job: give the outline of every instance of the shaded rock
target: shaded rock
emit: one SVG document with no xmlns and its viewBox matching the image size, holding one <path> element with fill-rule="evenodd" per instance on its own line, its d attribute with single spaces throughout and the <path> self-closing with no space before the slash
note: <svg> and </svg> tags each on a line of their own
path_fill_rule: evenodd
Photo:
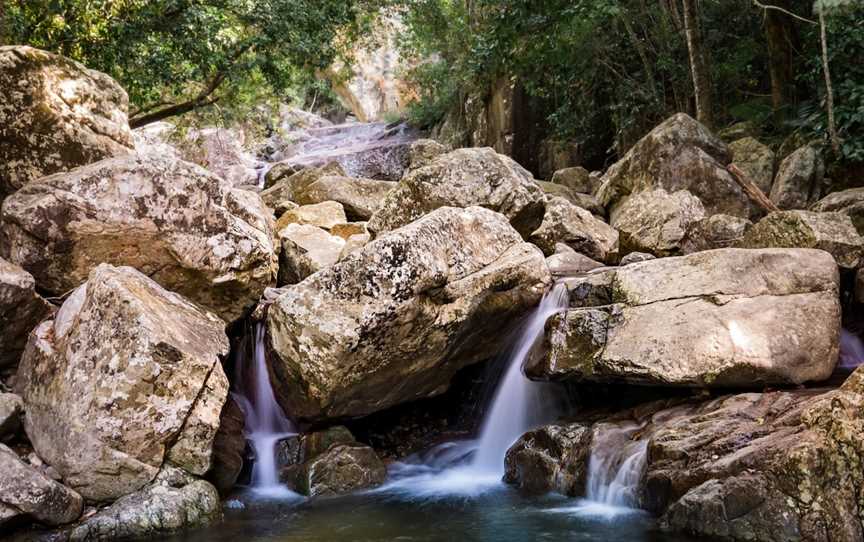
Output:
<svg viewBox="0 0 864 542">
<path fill-rule="evenodd" d="M 840 267 L 853 269 L 857 267 L 864 252 L 864 239 L 858 233 L 848 216 L 841 213 L 820 213 L 796 210 L 771 213 L 761 220 L 748 231 L 738 245 L 745 248 L 817 248 L 830 253 Z"/>
<path fill-rule="evenodd" d="M 773 151 L 753 137 L 746 137 L 736 140 L 729 144 L 729 149 L 732 154 L 732 162 L 740 168 L 757 186 L 765 194 L 770 195 L 774 177 L 774 168 L 775 156 Z"/>
<path fill-rule="evenodd" d="M 621 258 L 619 265 L 624 266 L 645 261 L 652 260 L 656 258 L 654 255 L 640 252 L 632 252 Z"/>
<path fill-rule="evenodd" d="M 268 311 L 268 344 L 277 398 L 292 415 L 306 420 L 365 415 L 405 401 L 441 394 L 460 367 L 494 356 L 502 346 L 495 333 L 538 301 L 550 279 L 543 257 L 537 249 L 522 241 L 503 216 L 485 209 L 473 207 L 467 209 L 441 208 L 407 226 L 376 239 L 338 263 L 285 290 Z"/>
<path fill-rule="evenodd" d="M 246 445 L 246 438 L 244 434 L 245 420 L 243 413 L 234 398 L 229 395 L 221 412 L 219 427 L 213 441 L 213 450 L 211 467 L 206 477 L 217 489 L 223 495 L 228 493 L 234 486 L 244 466 L 244 456 Z"/>
<path fill-rule="evenodd" d="M 91 270 L 101 263 L 132 266 L 162 285 L 217 313 L 228 322 L 236 320 L 259 299 L 261 293 L 275 278 L 277 262 L 272 236 L 272 222 L 258 196 L 250 192 L 236 189 L 194 164 L 152 155 L 129 155 L 109 159 L 33 182 L 6 200 L 2 208 L 2 226 L 4 234 L 0 247 L 10 260 L 32 273 L 40 288 L 57 295 L 68 292 L 86 280 Z"/>
<path fill-rule="evenodd" d="M 600 179 L 597 177 L 592 177 L 588 171 L 580 166 L 557 170 L 553 175 L 550 182 L 564 186 L 575 192 L 585 194 L 595 194 L 600 185 Z"/>
<path fill-rule="evenodd" d="M 821 196 L 824 173 L 824 164 L 818 151 L 813 146 L 804 146 L 795 151 L 783 160 L 780 165 L 770 193 L 770 198 L 780 209 L 805 209 L 817 201 Z"/>
<path fill-rule="evenodd" d="M 605 273 L 599 284 L 590 285 L 588 301 L 598 300 L 604 305 L 566 311 L 552 316 L 546 325 L 546 355 L 532 360 L 525 372 L 533 378 L 602 382 L 623 382 L 656 385 L 716 387 L 793 384 L 829 378 L 837 362 L 840 326 L 839 283 L 837 267 L 830 255 L 822 251 L 802 249 L 775 249 L 757 250 L 723 249 L 674 258 L 664 258 L 633 264 Z M 597 292 L 610 295 L 608 304 Z"/>
<path fill-rule="evenodd" d="M 689 254 L 702 251 L 735 246 L 741 241 L 746 233 L 753 225 L 749 220 L 728 215 L 716 214 L 691 223 L 680 245 L 681 254 Z"/>
<path fill-rule="evenodd" d="M 54 307 L 35 292 L 35 279 L 20 267 L 0 258 L 0 330 L 0 373 L 15 369 L 26 344 L 29 333 L 45 318 L 53 313 Z"/>
<path fill-rule="evenodd" d="M 20 428 L 24 410 L 23 400 L 17 395 L 10 393 L 4 393 L 0 392 L 0 442 L 7 442 L 17 435 Z"/>
<path fill-rule="evenodd" d="M 860 235 L 864 235 L 864 188 L 853 188 L 843 191 L 832 193 L 820 200 L 811 207 L 811 210 L 815 212 L 840 212 L 849 216 Z"/>
<path fill-rule="evenodd" d="M 752 121 L 741 121 L 718 131 L 718 136 L 725 141 L 734 142 L 741 139 L 750 137 L 753 138 L 758 138 L 761 134 L 761 130 L 758 124 Z"/>
<path fill-rule="evenodd" d="M 0 200 L 36 179 L 131 151 L 133 144 L 127 116 L 128 99 L 124 90 L 110 77 L 64 57 L 25 46 L 2 46 L 0 50 Z"/>
<path fill-rule="evenodd" d="M 526 237 L 537 228 L 542 220 L 545 199 L 542 191 L 535 183 L 531 174 L 510 158 L 500 154 L 489 148 L 464 148 L 439 156 L 430 164 L 407 174 L 385 198 L 380 208 L 370 219 L 368 227 L 376 236 L 410 223 L 437 208 L 446 206 L 457 207 L 482 206 L 505 215 L 516 230 Z"/>
<path fill-rule="evenodd" d="M 576 206 L 562 198 L 554 197 L 548 200 L 542 223 L 530 236 L 530 241 L 536 245 L 547 255 L 554 254 L 557 243 L 565 244 L 577 252 L 599 261 L 611 262 L 618 258 L 618 232 L 586 210 Z"/>
<path fill-rule="evenodd" d="M 605 266 L 603 264 L 583 255 L 578 253 L 567 245 L 561 244 L 556 246 L 556 252 L 545 259 L 551 274 L 555 277 L 560 277 L 571 276 L 581 274 Z"/>
<path fill-rule="evenodd" d="M 612 303 L 612 289 L 616 271 L 612 268 L 599 268 L 582 276 L 569 277 L 564 280 L 569 292 L 569 307 L 583 307 L 605 305 Z"/>
<path fill-rule="evenodd" d="M 37 469 L 26 464 L 7 446 L 0 444 L 0 527 L 14 519 L 25 518 L 50 526 L 58 526 L 75 520 L 82 514 L 83 500 L 80 495 L 40 473 Z"/>
<path fill-rule="evenodd" d="M 282 246 L 278 282 L 280 286 L 288 284 L 296 284 L 318 271 L 334 264 L 338 261 L 346 242 L 343 238 L 331 234 L 321 228 L 310 225 L 290 224 L 278 232 Z"/>
<path fill-rule="evenodd" d="M 586 210 L 599 217 L 604 217 L 606 213 L 602 205 L 591 195 L 576 192 L 565 186 L 549 182 L 539 181 L 535 181 L 543 190 L 547 196 L 556 197 L 560 197 L 567 200 L 573 204 Z"/>
<path fill-rule="evenodd" d="M 218 492 L 209 482 L 195 479 L 175 469 L 169 469 L 162 472 L 153 483 L 136 492 L 121 498 L 108 507 L 81 522 L 69 533 L 69 540 L 73 542 L 107 541 L 122 539 L 150 539 L 205 526 L 222 518 Z"/>
<path fill-rule="evenodd" d="M 228 392 L 228 383 L 219 360 L 229 349 L 223 321 L 163 288 L 133 268 L 101 265 L 92 270 L 89 280 L 72 293 L 52 320 L 42 323 L 32 334 L 19 367 L 16 389 L 26 403 L 25 428 L 36 452 L 61 474 L 65 483 L 90 501 L 108 501 L 138 490 L 153 480 L 166 461 L 200 476 L 210 469 L 213 442 Z"/>
<path fill-rule="evenodd" d="M 701 201 L 685 190 L 669 193 L 662 189 L 641 192 L 631 197 L 618 209 L 611 224 L 619 233 L 619 249 L 622 254 L 633 252 L 645 252 L 658 256 L 668 256 L 680 253 L 682 241 L 691 225 L 700 220 L 706 215 Z"/>
<path fill-rule="evenodd" d="M 311 225 L 328 230 L 337 225 L 348 223 L 343 206 L 339 203 L 334 201 L 325 201 L 325 202 L 314 204 L 302 205 L 296 208 L 285 212 L 276 222 L 276 232 L 280 231 L 290 224 L 307 225 Z"/>
<path fill-rule="evenodd" d="M 295 202 L 304 205 L 328 201 L 336 201 L 343 205 L 347 214 L 351 220 L 358 221 L 368 220 L 381 206 L 386 194 L 396 186 L 395 182 L 370 179 L 360 179 L 331 175 L 325 175 L 295 192 Z"/>
<path fill-rule="evenodd" d="M 504 481 L 526 494 L 542 494 L 550 492 L 557 492 L 566 495 L 581 495 L 585 493 L 591 438 L 591 432 L 589 426 L 578 424 L 548 425 L 522 435 L 509 449 L 506 454 Z"/>
<path fill-rule="evenodd" d="M 347 173 L 338 162 L 329 162 L 317 167 L 310 167 L 288 166 L 281 163 L 274 164 L 265 175 L 265 189 L 260 195 L 265 204 L 274 209 L 282 201 L 295 201 L 297 193 L 324 176 L 333 176 L 346 177 Z"/>
<path fill-rule="evenodd" d="M 680 113 L 671 117 L 655 128 L 632 147 L 623 158 L 610 167 L 603 177 L 603 183 L 597 194 L 598 200 L 610 210 L 610 217 L 615 222 L 617 209 L 631 196 L 643 191 L 661 188 L 669 192 L 687 190 L 701 201 L 707 214 L 726 214 L 748 218 L 758 211 L 725 167 L 731 160 L 731 154 L 725 144 L 709 132 L 704 126 L 685 114 Z"/>
<path fill-rule="evenodd" d="M 413 142 L 410 147 L 409 154 L 409 165 L 407 171 L 411 171 L 430 164 L 439 156 L 448 152 L 448 148 L 433 139 L 420 139 Z"/>
</svg>

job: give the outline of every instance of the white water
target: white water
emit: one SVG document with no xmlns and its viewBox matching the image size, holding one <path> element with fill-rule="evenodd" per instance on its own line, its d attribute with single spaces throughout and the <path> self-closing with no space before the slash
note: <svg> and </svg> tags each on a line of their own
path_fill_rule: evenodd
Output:
<svg viewBox="0 0 864 542">
<path fill-rule="evenodd" d="M 276 445 L 280 440 L 297 434 L 296 429 L 276 401 L 272 388 L 266 362 L 264 342 L 264 325 L 258 322 L 254 329 L 254 341 L 252 345 L 251 361 L 248 357 L 248 349 L 243 349 L 242 357 L 237 364 L 237 380 L 239 393 L 233 394 L 245 415 L 245 431 L 255 450 L 256 458 L 252 468 L 252 489 L 258 493 L 274 497 L 292 497 L 296 495 L 280 484 L 276 456 Z"/>
<path fill-rule="evenodd" d="M 588 467 L 587 496 L 588 501 L 611 506 L 633 508 L 638 506 L 638 489 L 644 471 L 648 439 L 633 439 L 642 426 L 634 422 L 600 424 L 595 427 Z"/>
</svg>

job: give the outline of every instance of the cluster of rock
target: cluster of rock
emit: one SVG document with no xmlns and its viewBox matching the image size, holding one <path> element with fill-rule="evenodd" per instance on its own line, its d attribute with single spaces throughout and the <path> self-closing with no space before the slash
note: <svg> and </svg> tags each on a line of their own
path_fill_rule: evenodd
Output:
<svg viewBox="0 0 864 542">
<path fill-rule="evenodd" d="M 147 537 L 201 525 L 220 517 L 219 498 L 240 475 L 245 444 L 242 412 L 231 398 L 224 366 L 231 346 L 225 329 L 253 313 L 266 325 L 265 345 L 276 399 L 291 417 L 317 430 L 280 443 L 281 479 L 306 495 L 332 495 L 382 484 L 387 471 L 374 449 L 358 441 L 340 423 L 445 392 L 459 369 L 494 357 L 502 349 L 501 331 L 533 308 L 556 277 L 567 277 L 571 307 L 547 321 L 544 350 L 525 369 L 535 379 L 582 383 L 713 388 L 796 385 L 827 379 L 838 361 L 841 276 L 859 269 L 864 243 L 857 229 L 864 216 L 864 194 L 853 191 L 821 197 L 822 173 L 817 154 L 805 147 L 783 160 L 775 177 L 770 149 L 748 139 L 728 146 L 687 115 L 675 115 L 646 136 L 603 175 L 568 167 L 543 184 L 511 158 L 487 148 L 448 149 L 430 140 L 399 140 L 385 149 L 347 148 L 343 153 L 282 160 L 264 176 L 264 189 L 250 185 L 255 167 L 235 143 L 187 162 L 156 130 L 131 136 L 124 93 L 112 80 L 65 59 L 26 47 L 2 47 L 0 56 L 0 146 L 0 347 L 0 400 L 0 525 L 30 523 L 58 528 L 71 540 Z M 636 423 L 650 454 L 639 499 L 670 528 L 736 539 L 759 537 L 854 540 L 862 536 L 855 485 L 860 476 L 861 377 L 857 372 L 841 389 L 821 394 L 803 390 L 732 395 L 706 402 L 662 402 L 608 415 L 608 423 Z M 539 429 L 524 436 L 509 453 L 507 479 L 527 490 L 585 494 L 587 454 L 598 425 L 596 416 Z M 738 164 L 782 210 L 763 217 L 726 166 Z M 308 134 L 342 129 L 314 122 Z M 202 130 L 200 138 L 225 136 Z M 718 514 L 718 502 L 732 503 Z"/>
</svg>

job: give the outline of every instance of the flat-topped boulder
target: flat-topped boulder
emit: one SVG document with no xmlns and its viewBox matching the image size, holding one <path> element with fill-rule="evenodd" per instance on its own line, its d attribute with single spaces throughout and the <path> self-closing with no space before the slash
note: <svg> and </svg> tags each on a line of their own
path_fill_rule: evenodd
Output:
<svg viewBox="0 0 864 542">
<path fill-rule="evenodd" d="M 463 148 L 437 157 L 430 164 L 409 172 L 385 198 L 380 208 L 369 221 L 369 230 L 378 235 L 399 228 L 440 207 L 460 207 L 481 206 L 500 213 L 507 217 L 513 227 L 526 238 L 540 225 L 543 217 L 545 198 L 542 189 L 535 183 L 532 175 L 512 159 L 489 148 Z"/>
<path fill-rule="evenodd" d="M 441 394 L 454 374 L 462 367 L 494 356 L 502 348 L 499 331 L 537 303 L 551 280 L 541 251 L 522 240 L 503 215 L 479 207 L 440 208 L 407 226 L 381 236 L 296 285 L 284 289 L 267 313 L 267 338 L 276 397 L 293 416 L 309 421 L 366 415 L 403 402 Z"/>
<path fill-rule="evenodd" d="M 301 205 L 313 204 L 328 201 L 336 201 L 344 206 L 345 211 L 351 220 L 360 221 L 368 220 L 381 206 L 387 193 L 395 187 L 397 182 L 355 178 L 333 175 L 325 175 L 295 192 L 295 202 Z"/>
<path fill-rule="evenodd" d="M 134 146 L 127 115 L 128 99 L 125 91 L 110 77 L 64 57 L 26 46 L 1 46 L 0 51 L 0 200 L 32 181 L 48 175 L 98 161 L 104 158 L 130 152 Z"/>
<path fill-rule="evenodd" d="M 622 382 L 651 385 L 710 387 L 797 384 L 828 379 L 837 364 L 840 328 L 839 281 L 836 263 L 826 251 L 803 249 L 770 249 L 762 250 L 720 249 L 679 257 L 650 260 L 593 275 L 594 282 L 581 284 L 581 297 L 571 296 L 571 305 L 584 305 L 552 316 L 546 326 L 546 354 L 535 359 L 525 370 L 532 378 L 592 382 Z"/>
<path fill-rule="evenodd" d="M 220 362 L 229 349 L 223 321 L 164 288 L 132 268 L 101 265 L 92 270 L 89 279 L 69 296 L 53 320 L 44 321 L 32 334 L 19 366 L 16 389 L 26 403 L 25 429 L 36 452 L 61 475 L 64 483 L 92 502 L 110 501 L 138 490 L 150 483 L 167 463 L 202 477 L 210 468 L 213 442 L 228 392 L 228 383 Z"/>
<path fill-rule="evenodd" d="M 348 220 L 345 213 L 344 207 L 340 203 L 333 201 L 326 201 L 320 203 L 304 205 L 298 207 L 287 211 L 280 216 L 276 223 L 275 228 L 277 232 L 290 224 L 306 225 L 310 225 L 329 230 L 338 225 L 347 224 Z"/>
<path fill-rule="evenodd" d="M 848 215 L 860 234 L 864 235 L 864 188 L 853 188 L 829 194 L 813 205 L 810 210 L 817 212 L 840 212 Z"/>
<path fill-rule="evenodd" d="M 14 372 L 26 344 L 29 333 L 45 318 L 53 313 L 54 307 L 35 292 L 35 279 L 20 267 L 0 258 L 0 330 L 0 375 L 8 371 Z"/>
<path fill-rule="evenodd" d="M 56 295 L 65 294 L 86 280 L 91 270 L 102 263 L 132 266 L 164 286 L 217 313 L 228 323 L 238 319 L 258 301 L 263 290 L 275 280 L 277 268 L 272 219 L 257 194 L 235 188 L 197 165 L 167 157 L 134 154 L 109 159 L 32 182 L 4 202 L 0 224 L 4 232 L 0 245 L 3 255 L 32 274 L 39 288 Z"/>
</svg>

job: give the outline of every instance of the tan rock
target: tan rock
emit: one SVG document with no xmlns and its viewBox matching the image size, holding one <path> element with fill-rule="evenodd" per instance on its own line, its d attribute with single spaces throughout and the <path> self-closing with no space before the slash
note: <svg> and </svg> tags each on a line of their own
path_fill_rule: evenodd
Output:
<svg viewBox="0 0 864 542">
<path fill-rule="evenodd" d="M 20 267 L 0 258 L 0 330 L 0 373 L 10 370 L 14 372 L 26 344 L 29 333 L 44 319 L 54 313 L 54 307 L 35 292 L 35 279 Z"/>
<path fill-rule="evenodd" d="M 287 211 L 276 221 L 276 231 L 280 231 L 290 224 L 310 225 L 329 230 L 335 226 L 348 223 L 343 206 L 339 203 L 334 201 L 328 201 L 320 203 L 305 205 L 301 205 L 295 209 Z"/>
<path fill-rule="evenodd" d="M 312 225 L 290 224 L 277 233 L 282 245 L 282 251 L 280 255 L 279 285 L 295 284 L 320 270 L 335 264 L 338 260 L 346 242 L 342 237 L 332 235 L 323 229 Z"/>
<path fill-rule="evenodd" d="M 557 243 L 564 244 L 582 254 L 598 261 L 609 262 L 616 261 L 618 254 L 618 232 L 586 210 L 575 205 L 562 198 L 553 197 L 548 200 L 542 223 L 531 235 L 529 240 L 540 248 L 544 254 L 550 255 L 555 252 Z"/>
</svg>

